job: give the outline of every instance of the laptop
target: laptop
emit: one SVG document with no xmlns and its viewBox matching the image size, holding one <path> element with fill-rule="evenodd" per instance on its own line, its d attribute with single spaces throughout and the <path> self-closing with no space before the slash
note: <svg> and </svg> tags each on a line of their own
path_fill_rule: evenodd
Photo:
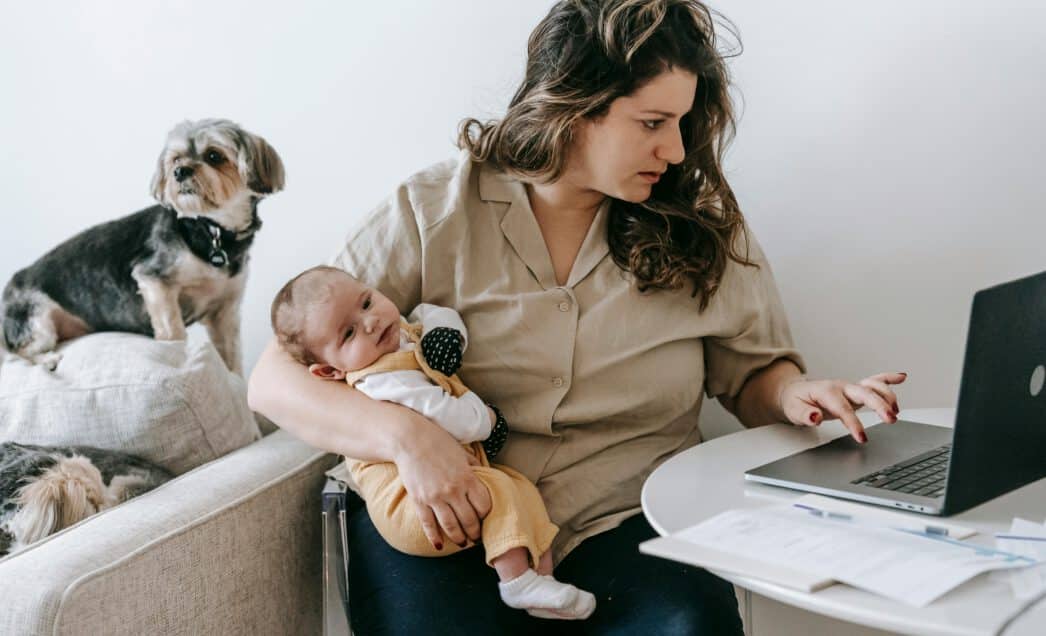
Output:
<svg viewBox="0 0 1046 636">
<path fill-rule="evenodd" d="M 858 444 L 849 435 L 745 472 L 747 480 L 934 515 L 953 515 L 1046 476 L 1046 272 L 977 291 L 973 300 L 954 429 L 905 421 L 869 427 L 867 445 Z"/>
</svg>

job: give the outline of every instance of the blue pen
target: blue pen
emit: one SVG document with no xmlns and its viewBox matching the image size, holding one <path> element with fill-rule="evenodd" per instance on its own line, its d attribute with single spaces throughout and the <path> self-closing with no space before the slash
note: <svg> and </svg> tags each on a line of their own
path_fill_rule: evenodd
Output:
<svg viewBox="0 0 1046 636">
<path fill-rule="evenodd" d="M 1046 537 L 1020 536 L 1022 535 L 995 534 L 994 537 L 998 539 L 1005 539 L 1027 541 L 1031 541 L 1046 542 Z"/>
<path fill-rule="evenodd" d="M 947 528 L 936 526 L 924 526 L 921 530 L 890 525 L 876 520 L 859 520 L 848 514 L 833 512 L 802 504 L 796 503 L 794 507 L 805 510 L 815 517 L 852 523 L 865 526 L 885 528 L 950 544 L 971 550 L 980 556 L 991 557 L 1001 557 L 1010 562 L 1019 561 L 1032 565 L 1040 562 L 1033 558 L 958 540 L 949 537 Z"/>
<path fill-rule="evenodd" d="M 931 536 L 950 536 L 947 528 L 941 526 L 927 525 L 917 528 L 898 526 L 877 520 L 856 518 L 849 514 L 830 511 L 795 502 L 794 507 L 805 510 L 814 516 L 827 519 L 854 523 L 858 525 L 877 527 L 918 534 L 923 534 Z"/>
</svg>

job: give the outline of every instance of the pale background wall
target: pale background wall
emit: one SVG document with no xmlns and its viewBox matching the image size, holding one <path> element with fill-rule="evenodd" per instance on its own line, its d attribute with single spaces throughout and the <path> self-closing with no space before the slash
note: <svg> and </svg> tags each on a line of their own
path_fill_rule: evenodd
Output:
<svg viewBox="0 0 1046 636">
<path fill-rule="evenodd" d="M 727 162 L 731 182 L 773 265 L 797 340 L 817 376 L 858 377 L 881 370 L 904 370 L 912 374 L 901 394 L 904 407 L 953 405 L 958 385 L 970 298 L 977 288 L 1043 269 L 1046 127 L 1041 116 L 1046 97 L 1046 6 L 1033 0 L 882 2 L 736 0 L 714 5 L 738 26 L 745 49 L 732 63 L 738 96 L 739 130 Z M 451 155 L 456 123 L 466 115 L 495 116 L 502 111 L 523 70 L 526 36 L 551 3 L 513 0 L 402 2 L 55 2 L 21 3 L 7 10 L 0 28 L 2 99 L 0 103 L 0 275 L 3 279 L 79 229 L 149 205 L 148 182 L 167 129 L 182 118 L 229 117 L 268 138 L 286 160 L 288 187 L 259 208 L 265 225 L 255 245 L 244 310 L 246 365 L 250 369 L 269 334 L 267 307 L 285 278 L 330 256 L 351 225 L 413 171 Z M 722 410 L 708 410 L 710 428 L 730 427 Z"/>
</svg>

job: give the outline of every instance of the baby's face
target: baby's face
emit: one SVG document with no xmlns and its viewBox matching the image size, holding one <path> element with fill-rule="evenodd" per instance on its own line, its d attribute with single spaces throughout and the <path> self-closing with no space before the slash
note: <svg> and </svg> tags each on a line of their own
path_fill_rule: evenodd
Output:
<svg viewBox="0 0 1046 636">
<path fill-rule="evenodd" d="M 304 325 L 304 337 L 307 345 L 322 362 L 309 367 L 314 374 L 321 375 L 313 368 L 331 367 L 340 373 L 334 373 L 332 379 L 341 379 L 345 372 L 355 371 L 370 365 L 383 355 L 398 350 L 400 339 L 400 315 L 396 306 L 387 298 L 376 290 L 362 284 L 347 276 L 337 276 L 330 283 L 330 294 L 327 300 L 312 307 Z"/>
</svg>

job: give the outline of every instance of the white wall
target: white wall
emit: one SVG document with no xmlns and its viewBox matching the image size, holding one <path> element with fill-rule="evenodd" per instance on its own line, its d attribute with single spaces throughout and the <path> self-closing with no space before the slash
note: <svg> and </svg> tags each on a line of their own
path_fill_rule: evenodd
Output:
<svg viewBox="0 0 1046 636">
<path fill-rule="evenodd" d="M 888 0 L 876 3 L 737 0 L 716 5 L 739 28 L 745 52 L 732 62 L 741 117 L 727 165 L 732 184 L 774 267 L 797 340 L 816 375 L 856 378 L 882 369 L 908 370 L 911 380 L 900 392 L 904 407 L 953 405 L 958 386 L 970 298 L 977 288 L 1042 269 L 1046 151 L 1046 6 L 1029 0 L 992 3 Z M 548 1 L 497 0 L 406 2 L 187 2 L 19 3 L 1 23 L 0 188 L 0 275 L 3 279 L 82 227 L 149 206 L 148 183 L 166 131 L 181 118 L 228 117 L 265 136 L 282 155 L 287 167 L 288 189 L 261 204 L 264 227 L 255 245 L 244 310 L 245 361 L 249 369 L 269 335 L 267 311 L 271 296 L 287 277 L 328 257 L 353 223 L 411 172 L 452 154 L 457 121 L 467 115 L 496 116 L 522 76 L 527 34 L 549 7 Z M 713 429 L 726 423 L 722 411 L 709 410 Z"/>
</svg>

